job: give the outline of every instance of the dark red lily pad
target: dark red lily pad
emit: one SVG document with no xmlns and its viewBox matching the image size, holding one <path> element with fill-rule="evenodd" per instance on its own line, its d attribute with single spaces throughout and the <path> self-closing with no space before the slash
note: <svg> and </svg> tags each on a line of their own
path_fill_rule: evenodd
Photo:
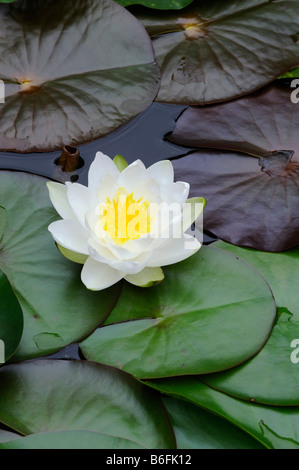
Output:
<svg viewBox="0 0 299 470">
<path fill-rule="evenodd" d="M 155 61 L 150 39 L 142 26 L 128 11 L 111 0 L 66 0 L 60 3 L 49 0 L 19 0 L 15 3 L 0 6 L 0 77 L 5 83 L 5 103 L 0 104 L 0 149 L 20 152 L 47 151 L 62 148 L 64 144 L 75 146 L 98 138 L 111 132 L 146 109 L 152 102 L 158 90 L 159 82 L 159 72 Z"/>
<path fill-rule="evenodd" d="M 249 96 L 226 103 L 198 108 L 190 108 L 181 115 L 169 140 L 176 143 L 192 147 L 207 147 L 215 150 L 201 150 L 174 161 L 176 178 L 191 183 L 191 195 L 200 192 L 207 200 L 204 218 L 205 229 L 210 231 L 220 238 L 233 244 L 273 252 L 286 250 L 299 244 L 299 133 L 299 107 L 290 101 L 290 89 L 275 84 Z"/>
<path fill-rule="evenodd" d="M 162 71 L 161 87 L 157 99 L 163 102 L 186 104 L 201 104 L 212 103 L 230 99 L 249 93 L 260 88 L 298 64 L 299 46 L 299 2 L 292 0 L 267 1 L 255 0 L 211 0 L 209 1 L 193 2 L 190 6 L 177 12 L 159 12 L 148 10 L 136 12 L 138 18 L 142 21 L 153 40 L 156 57 Z"/>
</svg>

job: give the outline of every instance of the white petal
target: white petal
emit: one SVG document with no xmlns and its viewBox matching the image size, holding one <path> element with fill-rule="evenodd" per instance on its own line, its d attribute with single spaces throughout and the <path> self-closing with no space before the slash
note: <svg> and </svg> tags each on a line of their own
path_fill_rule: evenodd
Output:
<svg viewBox="0 0 299 470">
<path fill-rule="evenodd" d="M 107 244 L 107 247 L 109 250 L 117 260 L 130 260 L 135 258 L 140 254 L 140 250 L 139 252 L 133 251 L 130 250 L 126 247 L 128 243 L 127 242 L 122 245 L 118 245 L 112 242 Z"/>
<path fill-rule="evenodd" d="M 79 253 L 85 254 L 89 255 L 88 248 L 88 238 L 89 234 L 80 224 L 75 218 L 71 220 L 62 220 L 56 221 L 49 225 L 48 229 L 57 243 L 70 250 Z"/>
<path fill-rule="evenodd" d="M 130 240 L 122 245 L 117 245 L 111 237 L 101 238 L 96 237 L 89 240 L 89 245 L 96 250 L 99 254 L 112 261 L 124 261 L 128 260 L 139 261 L 143 262 L 150 255 L 146 254 L 150 251 L 155 239 L 150 237 L 150 234 L 147 234 L 135 240 Z"/>
<path fill-rule="evenodd" d="M 71 219 L 75 217 L 69 205 L 67 198 L 67 189 L 66 185 L 60 183 L 52 182 L 47 182 L 47 185 L 49 192 L 50 199 L 54 207 L 60 216 L 64 219 Z"/>
<path fill-rule="evenodd" d="M 134 285 L 142 287 L 150 287 L 156 284 L 161 282 L 164 278 L 164 274 L 161 268 L 159 267 L 154 268 L 150 268 L 146 267 L 140 272 L 138 274 L 128 275 L 125 276 L 125 280 L 129 282 Z"/>
<path fill-rule="evenodd" d="M 154 240 L 151 236 L 151 234 L 147 234 L 143 235 L 137 239 L 133 240 L 129 240 L 122 245 L 117 245 L 114 241 L 109 235 L 106 231 L 101 231 L 97 228 L 92 216 L 89 213 L 86 220 L 87 226 L 92 233 L 96 235 L 93 239 L 91 244 L 93 247 L 93 244 L 100 245 L 108 249 L 110 254 L 107 258 L 113 257 L 114 260 L 129 260 L 137 258 L 140 255 L 150 250 L 152 243 L 153 245 Z"/>
<path fill-rule="evenodd" d="M 85 217 L 87 212 L 95 208 L 97 203 L 96 198 L 92 196 L 91 191 L 85 186 L 77 183 L 73 183 L 66 182 L 67 192 L 67 196 L 68 202 L 75 216 L 79 221 L 84 228 L 85 226 Z"/>
<path fill-rule="evenodd" d="M 112 200 L 116 194 L 119 188 L 117 181 L 112 175 L 108 174 L 107 174 L 102 177 L 102 178 L 99 183 L 99 185 L 96 193 L 97 195 L 97 199 L 98 203 L 107 202 L 107 198 L 109 198 L 112 202 Z"/>
<path fill-rule="evenodd" d="M 160 184 L 156 181 L 153 179 L 150 179 L 146 180 L 140 180 L 142 181 L 136 180 L 134 183 L 134 188 L 131 190 L 134 191 L 134 199 L 137 200 L 142 198 L 144 202 L 145 201 L 150 201 L 153 203 L 159 203 L 162 201 Z"/>
<path fill-rule="evenodd" d="M 136 160 L 123 170 L 120 174 L 117 182 L 119 187 L 124 187 L 129 193 L 134 192 L 136 186 L 140 184 L 141 181 L 148 179 L 145 166 L 140 160 Z"/>
<path fill-rule="evenodd" d="M 121 246 L 111 243 L 107 244 L 107 246 L 115 256 L 119 259 L 133 259 L 137 257 L 141 254 L 146 252 L 150 250 L 154 240 L 151 238 L 151 234 L 146 234 L 136 239 L 127 241 Z"/>
<path fill-rule="evenodd" d="M 125 260 L 127 261 L 114 262 L 110 265 L 112 266 L 116 269 L 122 270 L 124 273 L 129 274 L 134 274 L 138 273 L 143 270 L 146 266 L 150 257 L 150 255 L 147 256 L 141 255 L 143 259 L 131 261 Z"/>
<path fill-rule="evenodd" d="M 86 227 L 88 230 L 92 238 L 96 240 L 96 242 L 102 245 L 103 246 L 107 246 L 108 243 L 114 243 L 113 239 L 109 233 L 103 228 L 104 224 L 104 220 L 101 221 L 98 215 L 90 212 L 86 214 Z"/>
<path fill-rule="evenodd" d="M 99 241 L 92 238 L 91 237 L 88 241 L 88 247 L 90 256 L 96 260 L 101 262 L 110 264 L 114 261 L 118 261 L 118 260 L 105 245 L 101 244 Z"/>
<path fill-rule="evenodd" d="M 126 274 L 135 274 L 141 271 L 146 265 L 151 257 L 151 253 L 143 253 L 137 257 L 133 260 L 123 260 L 115 258 L 115 256 L 113 260 L 113 253 L 107 254 L 106 248 L 96 244 L 95 240 L 89 240 L 89 253 L 91 257 L 95 260 L 99 262 L 108 264 L 115 269 L 123 272 Z"/>
<path fill-rule="evenodd" d="M 160 247 L 153 251 L 152 256 L 147 265 L 149 267 L 165 266 L 179 262 L 191 256 L 198 251 L 201 246 L 197 239 L 184 233 L 184 237 L 178 238 L 173 238 L 165 241 Z"/>
<path fill-rule="evenodd" d="M 112 268 L 109 265 L 98 262 L 93 259 L 89 257 L 85 263 L 81 272 L 81 279 L 87 288 L 93 290 L 101 290 L 107 288 L 116 283 L 124 277 L 123 273 Z"/>
<path fill-rule="evenodd" d="M 94 160 L 90 166 L 88 176 L 88 187 L 92 192 L 96 192 L 99 186 L 101 180 L 105 174 L 108 174 L 115 178 L 116 180 L 120 173 L 115 164 L 109 157 L 105 155 L 101 152 L 97 152 Z"/>
<path fill-rule="evenodd" d="M 157 212 L 153 211 L 153 221 L 151 226 L 152 234 L 158 239 L 162 238 L 167 239 L 181 236 L 182 232 L 181 224 L 182 218 L 182 210 L 181 206 L 178 202 L 174 202 L 170 204 L 164 202 L 157 206 Z M 177 232 L 177 226 L 180 229 Z"/>
<path fill-rule="evenodd" d="M 169 160 L 164 160 L 156 163 L 151 166 L 147 169 L 147 173 L 149 177 L 154 179 L 160 183 L 161 184 L 166 184 L 173 183 L 174 177 L 174 172 L 172 164 Z"/>
<path fill-rule="evenodd" d="M 161 189 L 161 195 L 163 199 L 163 201 L 169 204 L 177 202 L 178 203 L 182 205 L 185 203 L 189 193 L 190 187 L 189 183 L 183 182 L 177 182 L 166 186 L 162 186 Z"/>
<path fill-rule="evenodd" d="M 206 202 L 207 201 L 203 198 L 199 197 L 197 197 L 188 199 L 184 205 L 183 210 L 183 232 L 185 232 L 193 223 L 199 216 L 202 212 L 205 206 Z"/>
<path fill-rule="evenodd" d="M 88 229 L 91 234 L 94 234 L 96 230 L 96 226 L 97 226 L 99 220 L 99 216 L 94 212 L 92 211 L 90 211 L 86 213 L 85 218 L 85 224 L 87 231 Z"/>
<path fill-rule="evenodd" d="M 89 232 L 89 235 L 94 238 L 97 242 L 104 246 L 106 246 L 108 241 L 109 242 L 113 242 L 112 238 L 107 231 L 102 228 L 103 224 L 99 222 L 99 215 L 93 212 L 87 212 L 85 220 L 86 228 Z"/>
</svg>

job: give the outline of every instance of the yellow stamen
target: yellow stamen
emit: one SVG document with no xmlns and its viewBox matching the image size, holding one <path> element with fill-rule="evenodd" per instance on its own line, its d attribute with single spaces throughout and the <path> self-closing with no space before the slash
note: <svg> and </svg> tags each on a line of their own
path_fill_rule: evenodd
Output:
<svg viewBox="0 0 299 470">
<path fill-rule="evenodd" d="M 112 201 L 108 197 L 105 203 L 101 205 L 100 222 L 103 230 L 107 232 L 118 246 L 128 241 L 136 239 L 145 234 L 150 233 L 151 227 L 151 219 L 149 211 L 150 203 L 142 198 L 135 200 L 133 193 L 129 193 L 123 188 L 119 188 Z"/>
</svg>

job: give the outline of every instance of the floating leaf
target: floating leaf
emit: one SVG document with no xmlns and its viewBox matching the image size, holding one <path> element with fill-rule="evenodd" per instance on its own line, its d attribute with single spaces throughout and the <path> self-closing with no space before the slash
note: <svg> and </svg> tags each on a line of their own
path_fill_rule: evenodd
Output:
<svg viewBox="0 0 299 470">
<path fill-rule="evenodd" d="M 233 253 L 253 266 L 266 278 L 273 292 L 278 308 L 278 316 L 267 343 L 257 355 L 248 362 L 225 373 L 212 374 L 201 378 L 210 386 L 231 395 L 247 400 L 252 400 L 262 403 L 276 405 L 299 405 L 299 364 L 291 362 L 291 355 L 295 348 L 291 346 L 292 341 L 297 338 L 299 347 L 299 298 L 297 273 L 299 272 L 299 247 L 282 253 L 267 253 L 233 246 L 223 242 L 216 242 L 214 246 Z"/>
<path fill-rule="evenodd" d="M 1 205 L 0 207 L 0 240 L 1 238 L 3 233 L 6 227 L 7 223 L 7 211 Z"/>
<path fill-rule="evenodd" d="M 20 342 L 23 329 L 23 314 L 19 303 L 10 285 L 6 276 L 0 271 L 0 364 L 8 360 L 15 352 Z"/>
<path fill-rule="evenodd" d="M 5 103 L 0 106 L 0 150 L 11 150 L 20 152 L 45 151 L 59 149 L 65 144 L 73 146 L 96 139 L 111 132 L 146 109 L 152 102 L 158 90 L 159 74 L 154 58 L 150 39 L 139 22 L 125 9 L 110 0 L 66 0 L 62 3 L 49 0 L 27 1 L 0 7 L 0 78 L 5 82 Z"/>
<path fill-rule="evenodd" d="M 13 441 L 11 440 L 19 439 L 21 436 L 18 434 L 8 431 L 0 429 L 0 449 L 2 444 L 2 443 L 9 442 Z"/>
<path fill-rule="evenodd" d="M 22 339 L 15 358 L 21 359 L 49 354 L 73 342 L 77 341 L 93 331 L 107 316 L 116 302 L 119 292 L 118 285 L 102 292 L 92 292 L 87 290 L 80 279 L 81 266 L 66 260 L 57 249 L 47 228 L 50 223 L 57 219 L 57 214 L 51 203 L 44 178 L 24 173 L 1 171 L 0 176 L 1 191 L 0 202 L 7 210 L 7 223 L 0 242 L 0 268 L 6 275 L 21 305 L 24 316 L 24 329 Z"/>
<path fill-rule="evenodd" d="M 157 99 L 164 102 L 187 104 L 202 104 L 226 100 L 251 92 L 272 81 L 281 74 L 298 64 L 299 39 L 299 5 L 297 1 L 289 0 L 269 1 L 253 0 L 233 0 L 224 2 L 223 0 L 211 0 L 207 2 L 195 2 L 183 11 L 175 12 L 166 12 L 144 11 L 136 15 L 145 26 L 152 38 L 156 57 L 162 71 L 161 87 Z"/>
<path fill-rule="evenodd" d="M 118 367 L 138 377 L 143 378 L 205 373 L 226 369 L 242 362 L 252 356 L 262 347 L 270 332 L 275 315 L 275 305 L 269 287 L 257 272 L 235 257 L 215 248 L 202 247 L 200 251 L 183 262 L 164 268 L 165 278 L 161 284 L 146 290 L 124 283 L 118 303 L 105 324 L 80 344 L 83 353 L 88 359 Z"/>
<path fill-rule="evenodd" d="M 282 251 L 299 244 L 299 219 L 298 215 L 299 197 L 299 140 L 298 136 L 299 116 L 299 107 L 290 101 L 290 88 L 272 85 L 255 94 L 227 103 L 200 108 L 189 108 L 179 119 L 174 133 L 170 136 L 171 140 L 184 145 L 234 150 L 235 152 L 220 150 L 201 150 L 173 162 L 177 179 L 191 182 L 191 193 L 197 194 L 199 190 L 207 200 L 207 206 L 205 210 L 205 229 L 213 233 L 222 239 L 231 243 L 267 251 Z"/>
<path fill-rule="evenodd" d="M 25 437 L 15 438 L 11 441 L 7 441 L 3 443 L 0 442 L 0 449 L 115 449 L 140 449 L 144 447 L 137 444 L 137 443 L 124 438 L 115 437 L 108 434 L 88 431 L 76 431 L 71 431 L 47 432 L 33 434 Z"/>
<path fill-rule="evenodd" d="M 299 78 L 299 67 L 294 67 L 296 68 L 293 68 L 278 78 L 290 78 L 294 77 L 295 78 Z"/>
<path fill-rule="evenodd" d="M 262 405 L 247 402 L 232 397 L 212 389 L 194 377 L 163 379 L 148 382 L 149 385 L 162 392 L 174 397 L 183 399 L 201 407 L 226 419 L 248 433 L 259 441 L 268 448 L 283 449 L 288 449 L 299 448 L 299 407 L 278 407 Z"/>
<path fill-rule="evenodd" d="M 127 6 L 134 5 L 139 4 L 137 5 L 142 5 L 149 8 L 159 9 L 163 10 L 164 9 L 168 10 L 169 9 L 174 9 L 174 10 L 183 8 L 190 4 L 193 0 L 115 0 L 116 2 L 125 7 Z M 15 0 L 11 0 L 9 1 L 13 1 Z"/>
<path fill-rule="evenodd" d="M 176 400 L 169 397 L 164 397 L 163 402 L 169 414 L 174 430 L 178 449 L 254 449 L 263 448 L 260 443 L 225 420 L 221 419 L 213 414 L 191 404 L 181 400 Z M 186 463 L 187 459 L 185 455 L 184 462 Z"/>
<path fill-rule="evenodd" d="M 173 433 L 167 414 L 161 403 L 158 395 L 128 375 L 115 369 L 85 361 L 70 361 L 52 360 L 46 359 L 26 362 L 4 366 L 0 370 L 0 421 L 23 434 L 30 434 L 49 431 L 82 430 L 100 432 L 117 438 L 126 439 L 134 443 L 139 447 L 156 448 L 175 448 L 175 443 Z"/>
<path fill-rule="evenodd" d="M 297 133 L 299 122 L 299 109 L 291 101 L 290 96 L 293 89 L 283 81 L 275 81 L 274 83 L 251 95 L 223 103 L 200 107 L 189 107 L 180 114 L 173 132 L 167 136 L 168 140 L 177 144 L 191 147 L 224 149 L 242 152 L 258 157 L 269 158 L 280 152 L 293 152 L 292 163 L 299 163 L 299 139 Z"/>
</svg>

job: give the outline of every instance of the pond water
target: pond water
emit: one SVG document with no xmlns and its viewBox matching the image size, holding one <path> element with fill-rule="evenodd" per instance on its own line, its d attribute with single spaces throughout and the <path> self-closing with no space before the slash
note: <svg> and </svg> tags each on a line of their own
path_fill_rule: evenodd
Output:
<svg viewBox="0 0 299 470">
<path fill-rule="evenodd" d="M 165 140 L 164 136 L 173 129 L 175 120 L 187 106 L 172 105 L 157 103 L 153 103 L 146 111 L 116 131 L 104 137 L 78 147 L 81 157 L 84 161 L 83 167 L 70 174 L 62 172 L 55 162 L 58 158 L 61 152 L 59 151 L 52 152 L 20 154 L 11 152 L 0 152 L 0 169 L 20 170 L 33 173 L 60 181 L 75 180 L 85 185 L 87 181 L 88 170 L 90 165 L 94 158 L 97 151 L 101 151 L 112 158 L 117 154 L 121 154 L 129 163 L 139 158 L 142 160 L 147 167 L 161 159 L 170 158 L 183 155 L 187 152 L 186 148 L 171 143 Z"/>
</svg>

